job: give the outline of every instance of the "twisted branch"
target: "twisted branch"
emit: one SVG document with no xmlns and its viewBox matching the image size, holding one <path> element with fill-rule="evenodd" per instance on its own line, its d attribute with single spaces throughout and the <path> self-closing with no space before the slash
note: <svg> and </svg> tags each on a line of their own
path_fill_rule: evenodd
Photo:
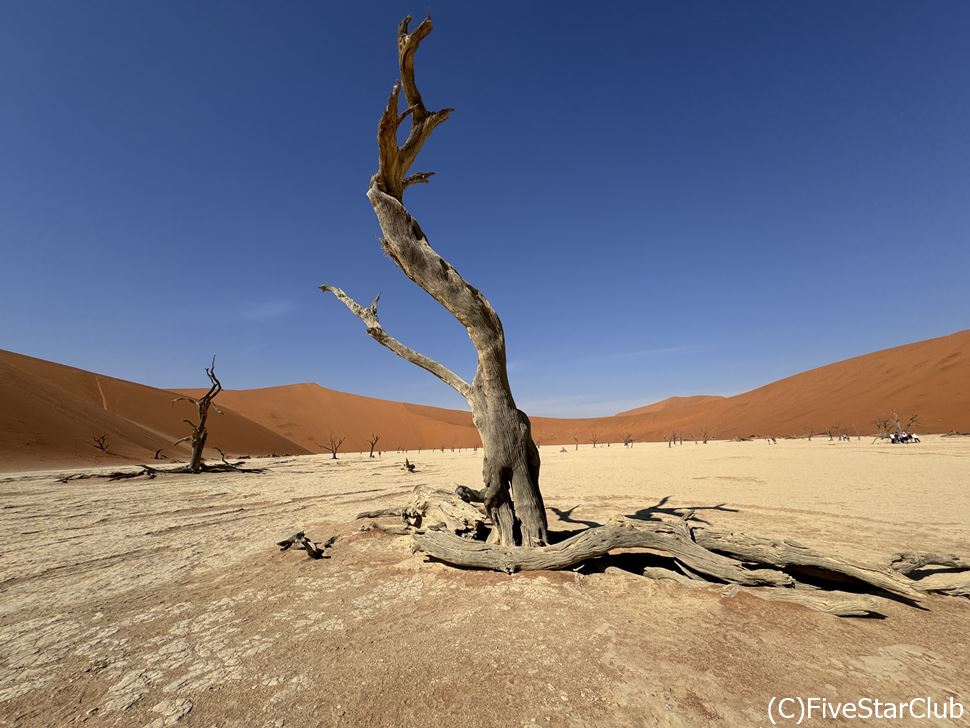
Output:
<svg viewBox="0 0 970 728">
<path fill-rule="evenodd" d="M 440 363 L 412 349 L 387 333 L 378 319 L 377 306 L 380 296 L 379 294 L 368 308 L 363 307 L 338 287 L 323 285 L 319 288 L 324 292 L 332 293 L 336 298 L 345 304 L 347 308 L 365 324 L 368 334 L 376 341 L 403 358 L 433 374 L 467 398 L 470 392 L 470 385 L 458 375 Z"/>
</svg>

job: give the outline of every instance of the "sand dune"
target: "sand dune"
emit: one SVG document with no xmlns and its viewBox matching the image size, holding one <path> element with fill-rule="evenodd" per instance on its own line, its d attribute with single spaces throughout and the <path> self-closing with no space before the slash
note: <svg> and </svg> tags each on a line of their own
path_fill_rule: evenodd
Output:
<svg viewBox="0 0 970 728">
<path fill-rule="evenodd" d="M 284 386 L 247 390 L 227 390 L 220 395 L 219 401 L 239 413 L 314 452 L 324 452 L 331 434 L 338 439 L 345 438 L 341 451 L 365 451 L 369 449 L 369 436 L 379 434 L 378 450 L 417 449 L 465 447 L 479 444 L 479 438 L 468 412 L 383 400 L 331 390 L 316 384 L 305 383 Z M 182 390 L 193 396 L 202 390 Z"/>
<path fill-rule="evenodd" d="M 675 431 L 687 437 L 709 433 L 713 440 L 749 435 L 800 436 L 811 430 L 820 432 L 839 425 L 849 433 L 873 433 L 875 420 L 896 410 L 904 420 L 914 413 L 919 414 L 918 432 L 970 431 L 970 427 L 970 330 L 964 332 L 884 350 L 805 372 L 734 397 L 708 396 L 674 397 L 614 416 L 598 418 L 568 419 L 532 417 L 535 438 L 544 445 L 590 442 L 595 435 L 602 442 L 621 442 L 626 433 L 640 441 L 664 440 Z M 472 447 L 481 443 L 467 412 L 404 404 L 337 392 L 310 383 L 283 387 L 225 392 L 221 401 L 243 415 L 318 453 L 330 434 L 345 436 L 344 451 L 366 450 L 369 432 L 381 433 L 380 449 Z"/>
<path fill-rule="evenodd" d="M 651 404 L 633 409 L 617 413 L 617 416 L 622 416 L 646 414 L 652 414 L 662 412 L 669 412 L 689 406 L 699 404 L 710 403 L 716 401 L 725 399 L 725 397 L 717 395 L 694 395 L 690 396 L 673 396 Z"/>
<path fill-rule="evenodd" d="M 110 464 L 152 459 L 158 447 L 170 458 L 186 458 L 190 451 L 185 445 L 175 448 L 171 443 L 188 433 L 183 418 L 196 418 L 195 408 L 188 402 L 172 403 L 175 393 L 85 371 L 10 352 L 0 351 L 0 470 L 90 464 Z M 304 448 L 232 411 L 225 410 L 223 415 L 211 415 L 209 445 L 237 454 L 306 453 Z M 93 436 L 108 434 L 108 454 L 102 453 L 94 446 Z"/>
<path fill-rule="evenodd" d="M 713 440 L 749 435 L 800 436 L 838 426 L 848 433 L 873 433 L 875 420 L 895 410 L 904 419 L 919 414 L 918 432 L 970 431 L 970 330 L 881 351 L 811 370 L 733 397 L 708 396 L 674 397 L 609 417 L 576 419 L 532 418 L 536 440 L 545 446 L 597 440 L 617 443 L 627 434 L 639 441 L 663 440 L 675 431 L 688 439 L 708 433 Z M 171 443 L 186 432 L 182 418 L 193 416 L 190 404 L 171 405 L 173 393 L 7 352 L 0 352 L 0 396 L 0 467 L 6 469 L 139 460 L 150 457 L 158 446 L 173 454 Z M 324 452 L 331 434 L 343 441 L 341 452 L 366 451 L 371 433 L 381 435 L 377 450 L 463 448 L 481 444 L 468 412 L 383 400 L 331 390 L 311 383 L 246 390 L 225 390 L 217 400 L 227 414 L 212 421 L 210 444 L 238 454 Z M 93 447 L 92 435 L 108 432 L 112 455 L 104 456 Z M 202 390 L 180 390 L 194 395 Z"/>
<path fill-rule="evenodd" d="M 970 330 L 880 351 L 811 370 L 733 397 L 699 402 L 663 411 L 654 417 L 630 417 L 629 428 L 643 439 L 661 439 L 671 432 L 699 434 L 706 430 L 721 439 L 751 434 L 784 436 L 823 431 L 837 426 L 849 433 L 871 433 L 875 430 L 874 421 L 895 410 L 904 421 L 913 414 L 919 415 L 916 431 L 939 433 L 970 428 Z"/>
</svg>

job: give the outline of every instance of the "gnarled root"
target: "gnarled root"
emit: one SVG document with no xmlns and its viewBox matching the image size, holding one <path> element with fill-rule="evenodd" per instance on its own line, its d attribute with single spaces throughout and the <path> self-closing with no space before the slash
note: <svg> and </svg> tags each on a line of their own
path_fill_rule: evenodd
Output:
<svg viewBox="0 0 970 728">
<path fill-rule="evenodd" d="M 671 580 L 692 587 L 717 587 L 729 597 L 742 590 L 762 599 L 787 601 L 839 616 L 881 615 L 885 608 L 881 596 L 916 606 L 929 593 L 970 597 L 970 565 L 955 555 L 901 553 L 885 565 L 868 564 L 825 554 L 791 540 L 775 540 L 715 529 L 692 527 L 692 512 L 677 520 L 645 521 L 616 517 L 604 526 L 592 527 L 553 545 L 541 547 L 515 547 L 486 542 L 485 535 L 493 526 L 481 504 L 484 493 L 460 485 L 454 493 L 418 485 L 410 503 L 403 508 L 360 514 L 365 517 L 400 513 L 402 523 L 385 531 L 414 535 L 414 550 L 454 566 L 502 571 L 510 574 L 522 570 L 567 569 L 619 549 L 640 549 L 671 558 L 683 573 L 652 566 L 642 572 L 647 578 Z"/>
</svg>

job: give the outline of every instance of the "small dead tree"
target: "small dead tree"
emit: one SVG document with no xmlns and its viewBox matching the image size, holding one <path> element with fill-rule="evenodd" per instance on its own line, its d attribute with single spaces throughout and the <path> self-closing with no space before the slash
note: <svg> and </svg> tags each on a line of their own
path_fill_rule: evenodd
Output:
<svg viewBox="0 0 970 728">
<path fill-rule="evenodd" d="M 186 396 L 178 397 L 173 400 L 173 405 L 180 401 L 187 401 L 197 406 L 198 414 L 198 424 L 187 419 L 183 421 L 193 428 L 191 434 L 179 439 L 173 444 L 177 445 L 188 440 L 192 447 L 192 454 L 189 465 L 189 470 L 193 473 L 200 473 L 203 469 L 203 454 L 208 434 L 206 424 L 209 408 L 212 407 L 218 414 L 222 414 L 221 410 L 212 404 L 212 400 L 222 391 L 222 386 L 215 373 L 215 355 L 213 355 L 210 367 L 206 368 L 205 371 L 210 381 L 210 389 L 199 399 Z"/>
<path fill-rule="evenodd" d="M 575 445 L 574 450 L 578 451 L 578 447 L 579 441 L 578 436 L 574 435 L 572 439 L 574 440 Z"/>
<path fill-rule="evenodd" d="M 374 459 L 374 449 L 377 443 L 380 439 L 380 434 L 372 433 L 368 441 L 370 448 L 369 457 Z"/>
<path fill-rule="evenodd" d="M 624 447 L 631 447 L 632 449 L 633 441 L 632 434 L 626 433 L 623 437 L 623 443 Z"/>
<path fill-rule="evenodd" d="M 708 444 L 709 439 L 710 435 L 708 430 L 704 430 L 702 434 L 702 444 Z"/>
<path fill-rule="evenodd" d="M 599 441 L 598 434 L 597 436 L 594 432 L 591 436 L 592 447 L 595 449 Z"/>
<path fill-rule="evenodd" d="M 332 454 L 332 459 L 338 459 L 337 456 L 338 451 L 345 439 L 344 436 L 338 439 L 331 433 L 329 436 L 328 442 L 324 448 Z"/>
<path fill-rule="evenodd" d="M 107 445 L 108 434 L 101 434 L 103 435 L 93 437 L 94 442 L 94 446 L 102 452 L 107 452 L 108 444 Z"/>
</svg>

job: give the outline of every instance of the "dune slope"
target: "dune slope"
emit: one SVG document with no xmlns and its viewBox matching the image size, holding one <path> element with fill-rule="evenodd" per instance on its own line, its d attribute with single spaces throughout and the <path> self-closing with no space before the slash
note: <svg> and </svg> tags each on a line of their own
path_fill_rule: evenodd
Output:
<svg viewBox="0 0 970 728">
<path fill-rule="evenodd" d="M 188 433 L 188 427 L 182 420 L 198 418 L 194 406 L 187 402 L 173 403 L 174 393 L 10 352 L 0 351 L 0 469 L 55 467 L 82 464 L 108 464 L 151 460 L 159 447 L 170 458 L 186 458 L 190 452 L 187 446 L 173 447 L 171 443 Z M 209 414 L 209 445 L 236 454 L 305 453 L 306 449 L 232 411 L 223 408 L 224 415 Z M 102 453 L 95 446 L 93 437 L 107 433 L 108 453 Z"/>
<path fill-rule="evenodd" d="M 698 438 L 724 439 L 747 435 L 802 436 L 837 428 L 852 435 L 873 433 L 875 420 L 896 411 L 904 422 L 913 414 L 920 416 L 916 432 L 970 431 L 970 330 L 872 353 L 804 372 L 733 397 L 706 396 L 674 397 L 610 417 L 575 419 L 532 417 L 535 439 L 545 445 L 585 442 L 618 443 L 627 435 L 638 441 L 667 439 L 674 431 L 688 440 Z M 191 404 L 170 405 L 174 393 L 6 352 L 0 352 L 0 465 L 6 469 L 145 459 L 161 446 L 172 456 L 171 443 L 186 432 L 182 419 L 193 415 Z M 469 412 L 382 400 L 331 390 L 315 384 L 297 384 L 259 389 L 223 391 L 218 400 L 227 415 L 212 419 L 210 443 L 231 452 L 251 454 L 325 452 L 331 436 L 342 441 L 340 452 L 368 451 L 371 434 L 380 435 L 376 450 L 463 448 L 481 445 Z M 91 436 L 108 432 L 112 455 L 104 456 L 94 448 Z M 182 393 L 197 394 L 204 390 L 186 389 Z"/>
</svg>

